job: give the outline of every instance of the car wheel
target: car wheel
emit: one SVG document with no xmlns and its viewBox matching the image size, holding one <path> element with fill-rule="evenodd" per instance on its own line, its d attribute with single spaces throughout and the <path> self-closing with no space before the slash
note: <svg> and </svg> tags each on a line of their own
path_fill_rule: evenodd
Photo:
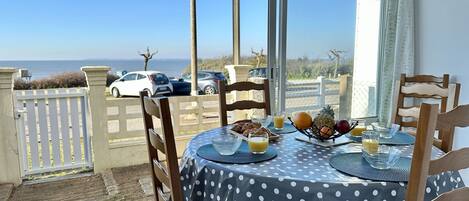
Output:
<svg viewBox="0 0 469 201">
<path fill-rule="evenodd" d="M 117 88 L 113 88 L 112 91 L 112 95 L 117 98 L 121 97 L 120 96 L 120 93 L 118 89 Z"/>
<path fill-rule="evenodd" d="M 208 95 L 212 95 L 216 93 L 216 90 L 214 86 L 206 86 L 204 89 L 204 94 Z"/>
</svg>

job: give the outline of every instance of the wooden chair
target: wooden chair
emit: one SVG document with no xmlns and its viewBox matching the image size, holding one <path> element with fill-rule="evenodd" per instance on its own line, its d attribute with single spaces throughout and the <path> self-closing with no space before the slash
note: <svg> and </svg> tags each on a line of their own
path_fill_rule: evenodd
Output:
<svg viewBox="0 0 469 201">
<path fill-rule="evenodd" d="M 424 199 L 426 185 L 428 175 L 433 175 L 448 171 L 455 171 L 469 167 L 469 148 L 465 148 L 454 151 L 450 151 L 439 159 L 431 160 L 431 152 L 434 133 L 436 127 L 448 130 L 457 127 L 469 127 L 469 105 L 460 106 L 449 112 L 438 114 L 438 105 L 422 104 L 420 108 L 420 117 L 418 121 L 416 141 L 413 154 L 410 174 L 407 191 L 406 200 L 411 201 L 423 201 Z M 469 187 L 464 187 L 440 195 L 434 200 L 439 201 L 450 201 L 467 200 L 469 196 Z M 443 135 L 449 135 L 446 131 Z"/>
<path fill-rule="evenodd" d="M 251 82 L 237 82 L 230 85 L 226 85 L 223 81 L 219 81 L 218 84 L 219 91 L 220 121 L 222 126 L 226 126 L 228 124 L 227 119 L 227 111 L 239 110 L 254 109 L 264 109 L 265 115 L 271 115 L 270 102 L 270 98 L 269 81 L 266 79 L 264 79 L 263 84 L 258 84 Z M 264 102 L 258 102 L 250 100 L 243 100 L 235 102 L 231 104 L 226 104 L 226 93 L 233 91 L 249 91 L 252 90 L 260 90 L 264 91 Z"/>
<path fill-rule="evenodd" d="M 401 75 L 398 93 L 397 105 L 394 111 L 394 123 L 401 125 L 404 128 L 416 128 L 419 112 L 419 107 L 414 105 L 407 106 L 404 102 L 405 98 L 411 98 L 423 100 L 433 99 L 434 100 L 439 101 L 440 107 L 439 112 L 441 113 L 446 112 L 447 108 L 451 109 L 457 106 L 458 104 L 460 89 L 460 84 L 456 84 L 449 87 L 449 74 L 444 74 L 442 78 L 429 75 L 418 75 L 411 77 L 407 77 L 405 73 Z M 443 142 L 440 133 L 437 140 L 435 139 L 434 145 L 446 152 L 451 151 L 452 145 L 452 137 L 444 140 L 451 140 Z M 416 133 L 410 132 L 412 134 Z"/>
<path fill-rule="evenodd" d="M 141 91 L 140 96 L 143 116 L 150 164 L 155 195 L 157 201 L 165 201 L 169 200 L 176 201 L 182 201 L 183 197 L 180 180 L 180 176 L 174 136 L 168 98 L 164 97 L 163 98 L 153 99 L 149 97 L 147 91 Z M 158 134 L 153 125 L 153 116 L 160 119 L 162 134 Z M 159 153 L 163 154 L 167 157 L 165 163 L 162 162 L 159 157 Z"/>
</svg>

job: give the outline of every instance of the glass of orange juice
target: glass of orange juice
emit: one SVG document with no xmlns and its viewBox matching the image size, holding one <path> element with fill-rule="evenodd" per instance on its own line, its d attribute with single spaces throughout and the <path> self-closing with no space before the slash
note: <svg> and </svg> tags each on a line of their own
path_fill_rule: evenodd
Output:
<svg viewBox="0 0 469 201">
<path fill-rule="evenodd" d="M 362 150 L 364 154 L 366 154 L 373 155 L 378 153 L 379 145 L 379 137 L 380 137 L 379 133 L 377 133 L 373 131 L 364 131 L 362 135 Z"/>
<path fill-rule="evenodd" d="M 363 132 L 367 130 L 365 122 L 359 122 L 357 126 L 350 131 L 350 135 L 357 137 L 362 135 Z"/>
<path fill-rule="evenodd" d="M 284 112 L 279 112 L 274 115 L 274 129 L 278 130 L 282 130 L 284 128 L 284 124 L 285 114 Z"/>
<path fill-rule="evenodd" d="M 269 138 L 268 134 L 264 132 L 257 131 L 249 134 L 248 139 L 248 146 L 251 153 L 256 154 L 264 154 L 266 151 L 269 145 Z"/>
</svg>

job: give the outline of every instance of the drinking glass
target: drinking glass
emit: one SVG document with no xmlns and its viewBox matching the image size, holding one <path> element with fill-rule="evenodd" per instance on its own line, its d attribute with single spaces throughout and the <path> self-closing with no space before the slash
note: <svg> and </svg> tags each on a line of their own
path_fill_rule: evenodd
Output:
<svg viewBox="0 0 469 201">
<path fill-rule="evenodd" d="M 212 139 L 212 144 L 216 151 L 221 155 L 232 155 L 236 153 L 236 152 L 239 148 L 241 146 L 242 140 L 239 136 L 231 134 L 226 130 L 224 130 L 226 131 L 219 134 L 221 135 L 214 136 Z"/>
<path fill-rule="evenodd" d="M 391 168 L 392 167 L 397 163 L 399 158 L 400 158 L 401 152 L 401 151 L 394 147 L 384 145 L 380 145 L 376 154 L 371 154 L 363 153 L 363 156 L 368 163 L 369 163 L 371 167 L 378 169 L 382 169 L 382 170 Z"/>
<path fill-rule="evenodd" d="M 375 122 L 371 124 L 375 132 L 379 133 L 380 137 L 388 139 L 393 137 L 397 132 L 398 131 L 400 126 L 396 124 L 392 124 L 390 128 L 389 124 L 382 122 Z"/>
<path fill-rule="evenodd" d="M 266 127 L 267 128 L 272 122 L 272 117 L 271 115 L 267 115 L 267 117 L 255 115 L 254 114 L 251 118 L 251 119 L 253 122 L 261 124 L 262 127 Z"/>
<path fill-rule="evenodd" d="M 357 137 L 357 136 L 361 136 L 363 132 L 367 130 L 366 127 L 365 122 L 361 121 L 362 122 L 359 122 L 357 126 L 350 131 L 350 135 Z"/>
<path fill-rule="evenodd" d="M 390 136 L 389 128 L 388 128 L 386 123 L 382 122 L 375 122 L 371 123 L 373 130 L 379 134 L 381 138 L 392 138 L 391 134 Z"/>
<path fill-rule="evenodd" d="M 282 130 L 284 128 L 284 124 L 285 114 L 284 112 L 279 112 L 274 115 L 274 129 L 278 130 Z"/>
<path fill-rule="evenodd" d="M 251 153 L 256 154 L 264 154 L 266 151 L 269 145 L 269 136 L 267 133 L 263 132 L 256 131 L 254 132 L 249 133 L 248 140 L 248 146 Z"/>
<path fill-rule="evenodd" d="M 368 154 L 372 155 L 378 153 L 379 143 L 379 134 L 373 131 L 366 131 L 362 133 L 362 152 Z"/>
</svg>

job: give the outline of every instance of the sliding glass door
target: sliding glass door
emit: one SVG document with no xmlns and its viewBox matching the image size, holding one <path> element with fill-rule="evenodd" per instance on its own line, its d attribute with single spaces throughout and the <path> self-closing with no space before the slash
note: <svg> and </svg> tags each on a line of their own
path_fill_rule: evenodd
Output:
<svg viewBox="0 0 469 201">
<path fill-rule="evenodd" d="M 380 0 L 353 0 L 348 1 L 338 0 L 296 0 L 292 1 L 278 0 L 278 40 L 277 77 L 275 77 L 276 88 L 279 102 L 277 108 L 290 115 L 295 112 L 302 111 L 317 113 L 320 109 L 329 105 L 333 108 L 336 118 L 359 118 L 376 116 L 378 61 L 378 49 L 380 5 Z"/>
</svg>

